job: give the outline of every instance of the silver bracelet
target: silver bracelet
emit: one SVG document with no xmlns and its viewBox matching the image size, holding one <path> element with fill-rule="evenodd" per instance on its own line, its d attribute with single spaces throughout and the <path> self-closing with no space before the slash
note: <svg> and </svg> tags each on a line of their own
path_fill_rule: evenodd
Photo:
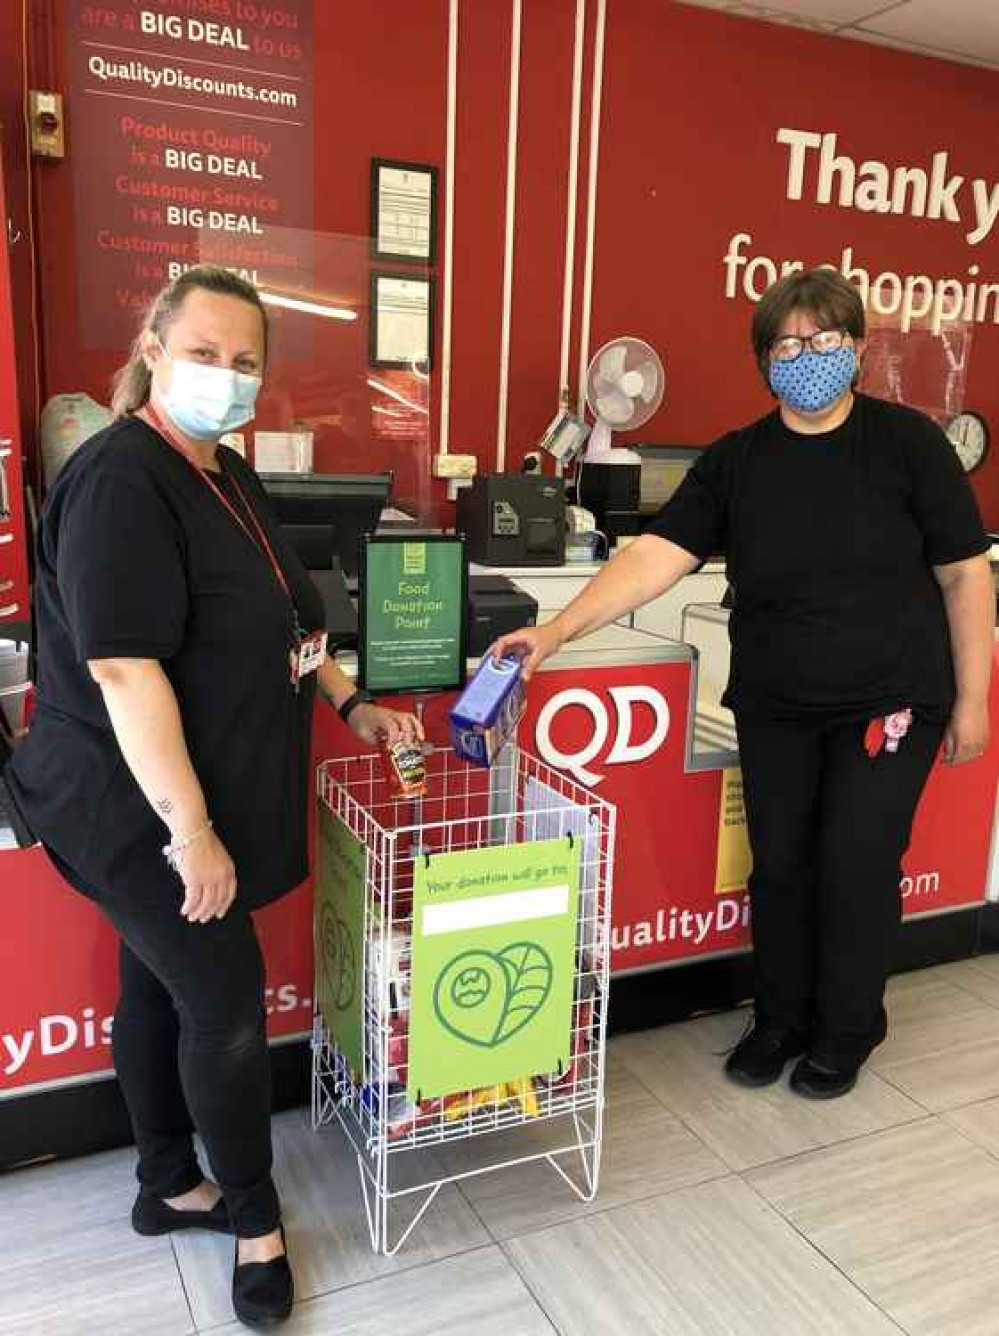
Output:
<svg viewBox="0 0 999 1336">
<path fill-rule="evenodd" d="M 168 864 L 175 872 L 179 872 L 181 857 L 186 850 L 210 830 L 213 826 L 213 822 L 209 819 L 203 826 L 190 835 L 183 838 L 174 840 L 163 847 L 162 852 Z"/>
</svg>

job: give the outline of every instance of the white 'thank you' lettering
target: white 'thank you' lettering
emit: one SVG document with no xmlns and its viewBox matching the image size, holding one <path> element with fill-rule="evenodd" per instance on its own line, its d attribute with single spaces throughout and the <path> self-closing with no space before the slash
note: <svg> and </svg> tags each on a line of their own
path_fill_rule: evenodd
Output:
<svg viewBox="0 0 999 1336">
<path fill-rule="evenodd" d="M 902 215 L 957 224 L 962 223 L 962 195 L 967 178 L 950 170 L 950 156 L 947 150 L 936 151 L 926 165 L 889 165 L 875 158 L 858 161 L 848 153 L 840 153 L 837 133 L 782 127 L 776 133 L 776 142 L 788 149 L 786 196 L 792 200 L 802 200 L 809 193 L 817 204 L 853 208 L 863 212 Z M 971 206 L 975 225 L 966 232 L 966 241 L 975 246 L 988 238 L 999 216 L 999 183 L 977 178 L 971 182 Z"/>
</svg>

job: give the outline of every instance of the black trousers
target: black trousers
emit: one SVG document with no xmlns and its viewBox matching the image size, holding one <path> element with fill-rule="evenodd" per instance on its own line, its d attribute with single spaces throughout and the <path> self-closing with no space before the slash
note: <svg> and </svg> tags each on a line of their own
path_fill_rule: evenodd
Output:
<svg viewBox="0 0 999 1336">
<path fill-rule="evenodd" d="M 944 727 L 916 720 L 894 754 L 885 749 L 873 760 L 864 749 L 865 724 L 825 726 L 737 718 L 748 825 L 755 864 L 750 881 L 757 1019 L 765 1025 L 796 1031 L 809 1042 L 811 1055 L 818 1062 L 834 1067 L 859 1066 L 886 1034 L 884 993 L 891 954 L 901 921 L 901 861 L 910 839 L 915 810 L 942 740 Z"/>
<path fill-rule="evenodd" d="M 263 961 L 252 917 L 235 904 L 223 919 L 192 925 L 178 914 L 182 898 L 179 881 L 161 888 L 137 888 L 134 898 L 104 896 L 55 857 L 59 871 L 100 906 L 120 935 L 120 993 L 112 1034 L 115 1067 L 130 1116 L 139 1156 L 138 1177 L 143 1189 L 159 1197 L 177 1197 L 198 1185 L 203 1177 L 191 1139 L 194 1129 L 201 1136 L 213 1174 L 222 1189 L 236 1235 L 257 1238 L 280 1224 L 280 1208 L 272 1177 L 270 1062 L 265 1032 Z"/>
</svg>

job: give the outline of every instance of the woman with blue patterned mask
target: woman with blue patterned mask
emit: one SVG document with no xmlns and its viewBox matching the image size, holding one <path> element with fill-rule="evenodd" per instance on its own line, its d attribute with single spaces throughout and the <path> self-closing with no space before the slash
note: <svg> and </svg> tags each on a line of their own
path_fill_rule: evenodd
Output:
<svg viewBox="0 0 999 1336">
<path fill-rule="evenodd" d="M 597 629 L 664 593 L 715 553 L 724 553 L 734 601 L 730 622 L 732 669 L 724 701 L 735 713 L 754 866 L 750 882 L 755 961 L 755 1018 L 724 1064 L 729 1079 L 748 1087 L 770 1086 L 797 1057 L 790 1089 L 808 1099 L 834 1098 L 850 1091 L 871 1051 L 886 1038 L 885 984 L 899 925 L 901 867 L 919 797 L 940 751 L 950 764 L 973 760 L 989 745 L 988 693 L 996 613 L 985 534 L 968 479 L 940 426 L 912 408 L 855 391 L 865 346 L 865 308 L 854 285 L 834 270 L 820 269 L 788 275 L 766 293 L 754 312 L 751 343 L 764 384 L 777 401 L 776 410 L 714 442 L 650 526 L 552 622 L 501 638 L 494 651 L 521 653 L 526 677 L 563 644 Z"/>
</svg>

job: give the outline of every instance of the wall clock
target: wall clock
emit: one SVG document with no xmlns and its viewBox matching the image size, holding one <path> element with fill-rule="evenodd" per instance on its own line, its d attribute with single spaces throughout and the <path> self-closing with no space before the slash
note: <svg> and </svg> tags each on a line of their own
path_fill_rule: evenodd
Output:
<svg viewBox="0 0 999 1336">
<path fill-rule="evenodd" d="M 983 462 L 988 451 L 990 435 L 988 425 L 984 417 L 974 411 L 963 411 L 952 418 L 947 424 L 946 432 L 965 471 L 969 473 L 978 468 Z"/>
</svg>

